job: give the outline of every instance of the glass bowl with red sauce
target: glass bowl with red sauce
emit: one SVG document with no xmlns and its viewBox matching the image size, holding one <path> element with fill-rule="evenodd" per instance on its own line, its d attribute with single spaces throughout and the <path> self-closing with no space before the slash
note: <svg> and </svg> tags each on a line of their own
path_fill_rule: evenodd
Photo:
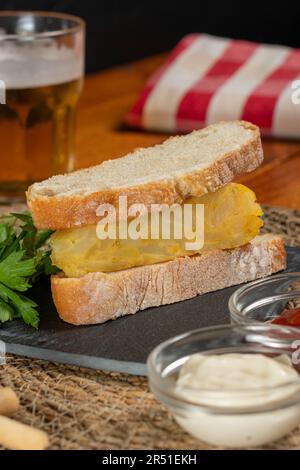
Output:
<svg viewBox="0 0 300 470">
<path fill-rule="evenodd" d="M 251 282 L 238 288 L 232 295 L 229 300 L 229 307 L 232 324 L 259 323 L 271 323 L 293 327 L 299 329 L 299 339 L 300 337 L 300 272 L 293 272 L 274 275 L 264 279 Z"/>
</svg>

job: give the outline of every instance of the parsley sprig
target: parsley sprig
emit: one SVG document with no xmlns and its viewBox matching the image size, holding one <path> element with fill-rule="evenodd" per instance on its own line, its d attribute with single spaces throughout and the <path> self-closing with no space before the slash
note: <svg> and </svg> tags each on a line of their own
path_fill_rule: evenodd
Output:
<svg viewBox="0 0 300 470">
<path fill-rule="evenodd" d="M 39 312 L 36 310 L 37 304 L 22 293 L 25 292 L 32 287 L 32 284 L 43 274 L 51 274 L 57 272 L 57 268 L 52 265 L 50 257 L 51 250 L 47 244 L 48 239 L 52 232 L 51 230 L 38 231 L 35 227 L 31 216 L 29 212 L 22 213 L 13 213 L 7 216 L 0 217 L 0 322 L 3 323 L 20 317 L 27 324 L 37 329 L 39 324 Z"/>
</svg>

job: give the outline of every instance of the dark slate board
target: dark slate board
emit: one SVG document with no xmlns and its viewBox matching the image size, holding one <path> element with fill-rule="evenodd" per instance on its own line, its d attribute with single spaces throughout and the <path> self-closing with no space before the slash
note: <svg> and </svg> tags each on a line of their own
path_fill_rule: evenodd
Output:
<svg viewBox="0 0 300 470">
<path fill-rule="evenodd" d="M 180 303 L 153 308 L 100 325 L 88 326 L 75 326 L 69 325 L 60 320 L 53 306 L 48 279 L 36 285 L 33 296 L 40 306 L 41 320 L 40 328 L 38 332 L 18 321 L 11 322 L 0 327 L 0 339 L 6 343 L 6 351 L 24 356 L 94 368 L 125 372 L 133 374 L 146 374 L 146 359 L 151 350 L 162 341 L 184 332 L 197 328 L 229 323 L 228 302 L 230 296 L 237 287 L 233 287 L 207 294 Z M 300 271 L 300 248 L 288 248 L 288 271 Z"/>
</svg>

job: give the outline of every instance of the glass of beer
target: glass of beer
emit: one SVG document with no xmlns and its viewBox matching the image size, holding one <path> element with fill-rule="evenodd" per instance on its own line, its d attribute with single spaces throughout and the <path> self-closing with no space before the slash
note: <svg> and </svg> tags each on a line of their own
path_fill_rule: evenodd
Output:
<svg viewBox="0 0 300 470">
<path fill-rule="evenodd" d="M 74 138 L 77 102 L 83 85 L 84 67 L 84 48 L 85 26 L 81 19 L 70 15 L 46 12 L 12 12 L 2 11 L 0 15 L 0 154 L 1 158 L 0 181 L 0 195 L 5 196 L 20 196 L 31 182 L 41 180 L 55 174 L 68 172 L 74 169 Z"/>
</svg>

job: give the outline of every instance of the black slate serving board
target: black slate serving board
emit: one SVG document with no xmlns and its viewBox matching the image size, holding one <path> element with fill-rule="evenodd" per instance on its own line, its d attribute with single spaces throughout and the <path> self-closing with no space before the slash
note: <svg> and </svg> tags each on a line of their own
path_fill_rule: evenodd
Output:
<svg viewBox="0 0 300 470">
<path fill-rule="evenodd" d="M 40 329 L 36 331 L 19 321 L 10 322 L 0 328 L 0 339 L 6 343 L 6 352 L 30 357 L 94 368 L 146 375 L 146 359 L 151 350 L 162 341 L 189 330 L 210 326 L 229 323 L 228 302 L 230 296 L 237 287 L 232 287 L 203 295 L 180 303 L 153 308 L 100 325 L 86 326 L 75 326 L 69 325 L 60 320 L 52 303 L 49 280 L 44 280 L 35 287 L 32 296 L 38 302 L 41 315 Z M 288 271 L 300 271 L 300 249 L 288 247 Z"/>
</svg>

